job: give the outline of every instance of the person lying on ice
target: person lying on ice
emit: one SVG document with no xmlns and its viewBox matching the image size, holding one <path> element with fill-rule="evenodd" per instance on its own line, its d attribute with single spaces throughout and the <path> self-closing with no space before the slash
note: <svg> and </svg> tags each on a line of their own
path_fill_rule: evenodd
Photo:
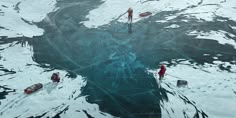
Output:
<svg viewBox="0 0 236 118">
<path fill-rule="evenodd" d="M 59 72 L 55 73 L 53 73 L 51 77 L 51 80 L 54 82 L 60 82 Z"/>
</svg>

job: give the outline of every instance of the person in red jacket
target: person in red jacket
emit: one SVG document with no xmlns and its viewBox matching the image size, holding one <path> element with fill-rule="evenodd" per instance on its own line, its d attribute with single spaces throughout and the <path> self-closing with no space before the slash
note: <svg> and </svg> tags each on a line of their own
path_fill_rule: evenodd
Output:
<svg viewBox="0 0 236 118">
<path fill-rule="evenodd" d="M 128 22 L 129 20 L 131 24 L 132 23 L 133 13 L 133 9 L 130 7 L 127 12 L 128 12 Z"/>
<path fill-rule="evenodd" d="M 55 73 L 53 73 L 52 77 L 51 75 L 51 80 L 54 82 L 60 82 L 59 72 Z"/>
<path fill-rule="evenodd" d="M 159 75 L 159 80 L 162 80 L 164 77 L 166 71 L 166 67 L 163 65 L 161 65 L 160 70 L 158 73 Z"/>
</svg>

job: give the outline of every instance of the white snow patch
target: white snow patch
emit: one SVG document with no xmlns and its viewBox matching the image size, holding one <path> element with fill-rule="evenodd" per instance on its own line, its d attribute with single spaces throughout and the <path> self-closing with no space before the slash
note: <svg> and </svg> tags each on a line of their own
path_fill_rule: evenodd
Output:
<svg viewBox="0 0 236 118">
<path fill-rule="evenodd" d="M 236 16 L 235 18 L 236 14 L 236 8 L 235 10 L 236 1 L 234 0 L 228 0 L 224 2 L 222 2 L 220 3 L 219 8 L 218 10 L 217 8 L 216 15 L 217 15 L 219 16 L 228 18 L 232 20 L 236 21 Z M 207 0 L 209 1 L 211 0 Z"/>
<path fill-rule="evenodd" d="M 215 20 L 214 19 L 214 17 L 218 16 L 228 18 L 232 20 L 236 21 L 235 14 L 236 16 L 236 9 L 234 8 L 236 3 L 236 1 L 232 0 L 226 0 L 228 1 L 220 0 L 213 0 L 215 1 L 209 0 L 204 0 L 201 4 L 195 7 L 187 9 L 187 10 L 182 12 L 177 15 L 180 15 L 193 16 L 200 20 L 211 21 Z"/>
<path fill-rule="evenodd" d="M 41 21 L 46 17 L 47 13 L 52 12 L 55 8 L 56 0 L 37 0 L 39 1 L 31 0 L 1 0 L 0 3 L 0 8 L 2 9 L 3 15 L 0 15 L 1 23 L 0 21 L 0 26 L 4 27 L 4 29 L 0 29 L 0 36 L 17 37 L 23 37 L 21 36 L 29 37 L 38 36 L 43 34 L 44 32 L 44 30 L 39 28 L 35 25 L 33 24 L 29 24 L 22 20 L 22 18 L 30 23 L 37 22 Z M 18 8 L 19 6 L 19 14 L 15 9 L 15 7 L 17 3 L 19 3 Z M 2 7 L 3 4 L 9 8 Z"/>
<path fill-rule="evenodd" d="M 195 31 L 193 31 L 187 34 L 191 36 L 196 36 L 197 39 L 206 39 L 215 40 L 219 42 L 219 44 L 225 45 L 226 44 L 232 45 L 236 50 L 236 41 L 232 40 L 234 39 L 229 39 L 229 38 L 225 36 L 227 34 L 233 36 L 234 36 L 233 34 L 220 30 L 218 31 L 213 31 L 207 32 L 199 31 L 201 32 Z"/>
<path fill-rule="evenodd" d="M 217 19 L 217 21 L 224 22 L 228 21 L 227 20 Z"/>
<path fill-rule="evenodd" d="M 171 89 L 168 88 L 168 86 L 163 85 L 161 86 L 170 92 L 175 93 L 175 96 L 169 93 L 167 93 L 168 99 L 168 101 L 162 101 L 161 104 L 162 108 L 161 106 L 162 115 L 163 117 L 161 118 L 183 118 L 186 116 L 183 113 L 184 110 L 186 114 L 187 115 L 191 117 L 195 114 L 195 110 L 196 111 L 194 107 L 188 104 L 184 104 L 186 103 L 181 99 L 176 97 L 176 96 L 181 95 Z"/>
<path fill-rule="evenodd" d="M 164 28 L 173 28 L 174 29 L 175 28 L 179 28 L 180 26 L 176 24 L 173 24 Z"/>
<path fill-rule="evenodd" d="M 189 22 L 189 20 L 184 20 L 186 19 L 180 21 L 186 22 Z"/>
<path fill-rule="evenodd" d="M 236 30 L 236 26 L 232 26 L 231 25 L 232 29 Z"/>
<path fill-rule="evenodd" d="M 204 56 L 210 56 L 210 54 L 204 54 Z"/>
<path fill-rule="evenodd" d="M 120 22 L 127 22 L 127 15 L 120 16 L 126 12 L 129 7 L 132 7 L 134 10 L 134 22 L 136 22 L 144 18 L 139 18 L 139 14 L 147 11 L 152 12 L 152 16 L 160 12 L 165 11 L 169 11 L 182 10 L 182 11 L 176 14 L 174 14 L 165 19 L 167 20 L 155 21 L 158 22 L 165 22 L 169 20 L 173 19 L 179 16 L 179 15 L 183 15 L 187 17 L 185 18 L 190 18 L 194 17 L 200 20 L 201 21 L 205 20 L 206 21 L 213 21 L 216 16 L 219 16 L 231 19 L 232 20 L 236 21 L 236 11 L 235 7 L 236 1 L 232 0 L 228 1 L 216 0 L 215 1 L 209 0 L 205 0 L 200 4 L 199 4 L 201 0 L 183 0 L 179 1 L 173 0 L 148 1 L 144 2 L 146 0 L 135 0 L 121 1 L 107 0 L 103 0 L 104 2 L 103 4 L 96 9 L 90 11 L 88 15 L 87 14 L 88 21 L 81 22 L 87 27 L 92 28 L 96 28 L 103 25 L 108 24 L 112 21 L 114 20 L 118 20 Z M 188 20 L 184 20 L 182 21 L 188 22 Z M 121 16 L 120 18 L 118 17 Z"/>
<path fill-rule="evenodd" d="M 132 7 L 134 11 L 133 17 L 134 21 L 132 22 L 136 22 L 142 19 L 144 19 L 139 17 L 139 14 L 147 11 L 150 12 L 152 12 L 152 16 L 153 15 L 162 11 L 168 11 L 179 10 L 187 8 L 189 6 L 193 5 L 197 5 L 197 4 L 200 0 L 199 1 L 193 0 L 184 0 L 180 1 L 172 0 L 149 1 L 141 0 L 131 0 L 125 1 L 103 0 L 104 2 L 103 4 L 98 7 L 98 8 L 91 11 L 89 13 L 86 17 L 88 18 L 88 20 L 83 22 L 86 27 L 91 28 L 96 28 L 103 25 L 108 24 L 112 21 L 118 19 L 119 22 L 127 22 L 128 19 L 126 18 L 129 16 L 125 15 L 121 16 L 122 15 L 123 14 L 127 11 L 129 7 Z M 119 19 L 119 15 L 121 17 Z"/>
<path fill-rule="evenodd" d="M 222 62 L 217 60 L 212 62 L 215 64 L 221 64 Z"/>
<path fill-rule="evenodd" d="M 173 15 L 171 16 L 169 16 L 164 19 L 168 20 L 172 20 L 176 18 L 178 16 Z"/>
<path fill-rule="evenodd" d="M 168 90 L 170 89 L 163 83 L 166 83 L 172 87 L 174 91 L 180 92 L 191 100 L 195 101 L 197 107 L 203 110 L 209 117 L 218 118 L 232 118 L 236 117 L 234 113 L 235 109 L 233 109 L 236 104 L 235 99 L 235 95 L 233 90 L 235 90 L 236 82 L 236 65 L 233 65 L 228 62 L 216 61 L 214 61 L 218 63 L 212 64 L 207 64 L 207 63 L 202 66 L 198 66 L 195 64 L 191 64 L 187 61 L 185 62 L 191 65 L 181 64 L 179 64 L 175 66 L 168 67 L 167 69 L 167 73 L 163 82 L 161 86 Z M 176 82 L 180 79 L 187 80 L 188 82 L 188 87 L 180 88 L 176 87 Z M 231 72 L 224 71 L 219 69 L 219 65 L 221 65 L 222 63 L 225 68 L 227 66 L 231 66 Z M 156 78 L 158 77 L 156 75 L 158 70 L 149 70 L 149 72 L 153 73 Z M 176 98 L 174 98 L 169 101 L 173 100 L 173 103 L 175 103 Z"/>
<path fill-rule="evenodd" d="M 166 20 L 157 20 L 159 21 L 154 21 L 158 23 L 164 23 L 168 21 Z"/>
<path fill-rule="evenodd" d="M 200 20 L 203 19 L 207 21 L 212 21 L 214 16 L 215 16 L 214 13 L 214 11 L 219 7 L 215 6 L 197 6 L 199 7 L 190 8 L 185 11 L 178 14 L 178 15 L 193 16 L 198 19 Z"/>
</svg>

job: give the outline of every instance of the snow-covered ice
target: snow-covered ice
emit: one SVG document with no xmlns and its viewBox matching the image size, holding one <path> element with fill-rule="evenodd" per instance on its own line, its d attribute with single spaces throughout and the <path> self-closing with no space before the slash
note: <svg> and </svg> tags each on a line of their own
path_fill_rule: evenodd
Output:
<svg viewBox="0 0 236 118">
<path fill-rule="evenodd" d="M 103 4 L 96 9 L 93 10 L 89 12 L 88 17 L 87 15 L 88 20 L 83 22 L 86 27 L 92 28 L 96 28 L 100 26 L 108 24 L 112 21 L 114 20 L 118 20 L 120 22 L 127 22 L 127 14 L 125 15 L 121 15 L 123 14 L 127 11 L 129 7 L 132 7 L 134 11 L 134 15 L 133 16 L 134 22 L 136 22 L 142 19 L 142 18 L 139 17 L 139 14 L 147 11 L 150 12 L 152 12 L 152 16 L 153 15 L 162 11 L 166 11 L 179 10 L 187 8 L 189 6 L 194 5 L 198 5 L 196 4 L 200 1 L 192 0 L 183 0 L 180 2 L 181 1 L 172 0 L 168 0 L 162 1 L 164 0 L 156 1 L 134 0 L 123 1 L 111 0 L 103 0 L 104 2 Z"/>
<path fill-rule="evenodd" d="M 235 109 L 232 107 L 236 105 L 236 103 L 231 100 L 235 99 L 235 95 L 233 93 L 236 88 L 235 89 L 236 83 L 236 75 L 235 77 L 236 69 L 236 65 L 232 65 L 227 62 L 223 62 L 219 61 L 215 64 L 206 64 L 201 66 L 197 66 L 194 64 L 189 63 L 188 61 L 184 61 L 185 64 L 179 64 L 175 66 L 172 66 L 167 69 L 167 73 L 165 79 L 161 85 L 165 88 L 169 90 L 168 86 L 165 85 L 165 83 L 168 83 L 172 88 L 173 86 L 174 90 L 183 94 L 189 99 L 194 101 L 195 102 L 197 107 L 203 109 L 204 111 L 209 117 L 220 118 L 224 117 L 225 118 L 232 118 L 236 117 L 234 113 Z M 180 88 L 176 87 L 177 80 L 179 80 L 180 79 L 187 80 L 188 82 L 188 86 L 183 88 Z M 166 107 L 171 107 L 176 106 L 178 108 L 177 106 L 184 106 L 182 105 L 178 105 L 178 99 L 174 98 L 172 99 L 170 95 L 170 100 L 168 101 L 171 101 L 175 104 L 171 104 L 171 106 L 167 105 Z M 231 66 L 231 72 L 224 71 L 219 69 L 219 65 L 221 65 L 222 64 L 226 66 Z M 155 75 L 156 75 L 157 70 L 148 70 Z M 177 116 L 181 113 L 176 113 Z"/>
<path fill-rule="evenodd" d="M 179 28 L 180 26 L 176 24 L 173 24 L 164 28 L 173 28 L 174 29 L 175 28 Z"/>
<path fill-rule="evenodd" d="M 180 1 L 168 0 L 153 1 L 135 0 L 121 1 L 107 0 L 103 0 L 104 2 L 103 4 L 96 9 L 92 10 L 87 16 L 88 20 L 83 22 L 86 27 L 92 28 L 96 28 L 103 25 L 108 24 L 112 21 L 114 20 L 118 20 L 120 22 L 127 22 L 127 15 L 120 16 L 126 12 L 129 7 L 132 7 L 134 10 L 134 22 L 136 22 L 142 19 L 143 18 L 139 18 L 139 13 L 140 13 L 148 11 L 153 13 L 153 15 L 154 15 L 163 11 L 173 11 L 177 10 L 182 11 L 173 15 L 172 17 L 176 17 L 180 15 L 190 16 L 194 16 L 196 18 L 200 20 L 211 21 L 217 16 L 228 18 L 232 19 L 232 20 L 236 21 L 235 16 L 234 18 L 236 11 L 235 6 L 236 2 L 232 0 L 228 1 L 218 0 L 214 1 L 208 0 L 184 0 Z"/>
<path fill-rule="evenodd" d="M 46 16 L 48 12 L 49 13 L 55 10 L 56 10 L 56 0 L 41 0 L 37 1 L 33 0 L 1 0 L 0 3 L 0 7 L 2 14 L 1 16 L 0 14 L 0 26 L 4 28 L 2 30 L 0 27 L 0 36 L 17 37 L 21 37 L 23 36 L 28 37 L 39 36 L 43 34 L 44 32 L 45 31 L 34 24 L 35 22 L 39 22 L 43 20 Z"/>
<path fill-rule="evenodd" d="M 215 31 L 205 32 L 199 31 L 201 32 L 195 31 L 189 32 L 188 35 L 192 36 L 196 36 L 197 39 L 204 39 L 215 40 L 219 42 L 219 44 L 225 45 L 226 44 L 232 45 L 236 50 L 236 41 L 227 37 L 226 38 L 226 34 L 227 34 L 234 37 L 236 36 L 230 33 L 224 32 L 226 31 L 218 30 L 220 31 Z"/>
</svg>

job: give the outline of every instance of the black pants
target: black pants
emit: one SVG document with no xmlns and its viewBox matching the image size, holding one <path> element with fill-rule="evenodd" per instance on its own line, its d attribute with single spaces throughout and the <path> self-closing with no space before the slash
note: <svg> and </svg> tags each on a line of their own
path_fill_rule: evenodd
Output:
<svg viewBox="0 0 236 118">
<path fill-rule="evenodd" d="M 159 80 L 162 80 L 164 77 L 164 75 L 159 75 Z"/>
</svg>

